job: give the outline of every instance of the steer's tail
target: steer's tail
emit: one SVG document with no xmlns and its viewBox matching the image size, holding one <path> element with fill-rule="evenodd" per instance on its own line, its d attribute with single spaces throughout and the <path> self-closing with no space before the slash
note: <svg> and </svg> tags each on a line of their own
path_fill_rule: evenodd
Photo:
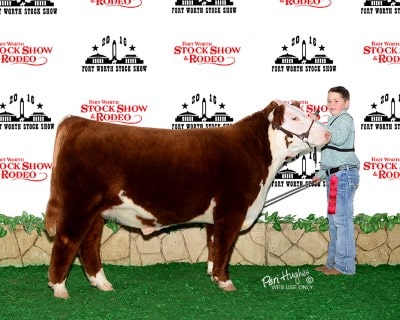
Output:
<svg viewBox="0 0 400 320">
<path fill-rule="evenodd" d="M 58 127 L 55 140 L 54 147 L 53 156 L 52 171 L 51 176 L 50 197 L 48 202 L 44 219 L 45 219 L 45 227 L 47 231 L 50 236 L 54 236 L 57 232 L 57 228 L 62 212 L 62 201 L 61 196 L 59 190 L 59 185 L 57 167 L 57 161 L 59 152 L 65 138 L 68 132 L 68 128 L 64 120 Z"/>
</svg>

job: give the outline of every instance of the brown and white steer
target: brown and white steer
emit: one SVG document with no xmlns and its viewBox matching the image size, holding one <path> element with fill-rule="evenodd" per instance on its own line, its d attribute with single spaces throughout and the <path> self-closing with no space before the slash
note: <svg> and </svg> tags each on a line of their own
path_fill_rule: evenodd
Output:
<svg viewBox="0 0 400 320">
<path fill-rule="evenodd" d="M 45 217 L 46 229 L 51 236 L 55 236 L 49 269 L 49 285 L 54 291 L 54 297 L 69 298 L 65 284 L 68 272 L 75 256 L 79 254 L 90 284 L 103 291 L 114 290 L 111 284 L 105 277 L 100 258 L 100 242 L 104 219 L 115 219 L 123 225 L 138 228 L 145 234 L 173 225 L 188 223 L 203 223 L 207 225 L 208 265 L 207 272 L 222 290 L 235 290 L 227 272 L 231 252 L 240 231 L 247 229 L 256 221 L 262 208 L 270 185 L 275 175 L 286 159 L 315 146 L 322 146 L 330 140 L 330 134 L 320 124 L 312 120 L 298 108 L 278 101 L 272 101 L 266 108 L 247 117 L 230 126 L 216 128 L 174 131 L 176 130 L 135 127 L 96 122 L 74 116 L 68 117 L 59 124 L 55 142 L 50 196 Z"/>
</svg>

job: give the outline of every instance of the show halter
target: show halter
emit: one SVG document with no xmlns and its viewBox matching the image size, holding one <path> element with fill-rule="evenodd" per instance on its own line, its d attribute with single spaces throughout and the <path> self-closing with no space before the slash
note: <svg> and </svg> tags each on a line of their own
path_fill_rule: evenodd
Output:
<svg viewBox="0 0 400 320">
<path fill-rule="evenodd" d="M 273 128 L 281 131 L 286 134 L 286 137 L 293 138 L 293 136 L 295 136 L 305 143 L 311 148 L 311 147 L 307 140 L 309 136 L 311 128 L 314 122 L 314 120 L 311 120 L 311 123 L 308 129 L 308 130 L 303 133 L 299 134 L 297 134 L 286 129 L 280 126 L 274 126 Z M 287 145 L 288 145 L 287 139 L 286 141 Z"/>
</svg>

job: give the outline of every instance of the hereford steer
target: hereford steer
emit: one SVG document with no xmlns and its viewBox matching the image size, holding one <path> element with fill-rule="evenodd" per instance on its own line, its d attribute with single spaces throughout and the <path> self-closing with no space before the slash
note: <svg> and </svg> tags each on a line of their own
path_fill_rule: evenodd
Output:
<svg viewBox="0 0 400 320">
<path fill-rule="evenodd" d="M 60 123 L 56 134 L 51 181 L 51 192 L 45 216 L 46 230 L 54 239 L 49 270 L 49 286 L 53 289 L 55 297 L 68 298 L 65 282 L 74 257 L 78 254 L 91 285 L 106 292 L 114 289 L 105 276 L 100 259 L 100 241 L 105 219 L 114 219 L 124 225 L 141 229 L 145 235 L 169 226 L 187 223 L 203 223 L 207 225 L 208 264 L 207 272 L 222 290 L 236 290 L 227 272 L 231 252 L 240 231 L 247 229 L 256 221 L 263 206 L 270 184 L 285 160 L 315 146 L 321 146 L 329 142 L 331 134 L 296 107 L 279 101 L 272 101 L 266 108 L 247 117 L 230 126 L 215 128 L 174 131 L 166 129 L 147 128 L 101 123 L 74 116 L 68 117 Z"/>
</svg>

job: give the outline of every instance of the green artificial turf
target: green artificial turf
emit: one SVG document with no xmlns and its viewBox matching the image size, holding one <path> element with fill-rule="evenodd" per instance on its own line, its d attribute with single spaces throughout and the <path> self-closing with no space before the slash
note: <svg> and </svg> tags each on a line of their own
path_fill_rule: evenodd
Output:
<svg viewBox="0 0 400 320">
<path fill-rule="evenodd" d="M 237 290 L 233 292 L 222 292 L 206 275 L 206 264 L 171 263 L 140 267 L 105 265 L 104 269 L 107 277 L 116 290 L 112 292 L 102 292 L 90 286 L 80 266 L 73 266 L 67 282 L 70 298 L 66 300 L 54 298 L 51 289 L 47 287 L 47 266 L 33 266 L 20 268 L 10 267 L 0 267 L 0 319 L 133 319 L 278 319 L 282 320 L 299 319 L 400 319 L 400 266 L 358 266 L 356 276 L 327 276 L 314 271 L 314 266 L 284 267 L 254 266 L 230 266 L 230 273 Z"/>
</svg>

